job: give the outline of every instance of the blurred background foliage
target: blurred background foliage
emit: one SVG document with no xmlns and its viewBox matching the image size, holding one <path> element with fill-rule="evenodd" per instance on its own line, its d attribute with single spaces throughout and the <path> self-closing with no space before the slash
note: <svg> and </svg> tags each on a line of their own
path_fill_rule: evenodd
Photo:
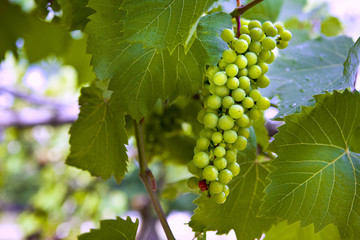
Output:
<svg viewBox="0 0 360 240">
<path fill-rule="evenodd" d="M 86 54 L 86 37 L 82 32 L 93 10 L 84 7 L 87 1 L 76 0 L 71 3 L 65 0 L 1 0 L 0 5 L 0 181 L 0 232 L 14 229 L 19 231 L 18 235 L 8 232 L 7 238 L 0 239 L 75 239 L 78 234 L 98 226 L 99 220 L 129 215 L 143 219 L 141 231 L 144 235 L 153 227 L 156 219 L 142 183 L 138 177 L 137 154 L 133 138 L 129 139 L 128 152 L 130 160 L 129 171 L 122 183 L 118 186 L 114 179 L 106 181 L 92 177 L 86 172 L 64 165 L 69 150 L 68 133 L 70 125 L 76 118 L 78 111 L 77 101 L 80 87 L 88 84 L 96 79 L 90 64 L 90 56 Z M 192 203 L 196 196 L 186 188 L 186 179 L 190 176 L 185 165 L 192 157 L 195 138 L 201 128 L 195 117 L 201 106 L 196 96 L 192 99 L 182 98 L 170 105 L 159 101 L 145 121 L 145 134 L 147 145 L 147 157 L 151 162 L 150 166 L 159 184 L 158 188 L 166 212 L 179 211 L 192 212 L 196 205 Z M 315 1 L 295 0 L 286 1 L 264 1 L 268 6 L 255 8 L 247 13 L 247 17 L 256 17 L 262 20 L 281 20 L 293 33 L 292 45 L 323 35 L 333 36 L 346 32 L 346 25 L 336 17 L 329 14 L 329 6 L 324 3 L 320 4 Z M 235 1 L 218 1 L 213 8 L 230 12 L 234 7 Z M 128 118 L 127 127 L 129 136 L 133 134 L 132 121 Z"/>
</svg>

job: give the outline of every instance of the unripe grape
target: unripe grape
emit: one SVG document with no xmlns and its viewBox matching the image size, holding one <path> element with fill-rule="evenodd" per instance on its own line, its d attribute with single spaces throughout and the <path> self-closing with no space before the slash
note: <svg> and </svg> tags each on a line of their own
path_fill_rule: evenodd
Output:
<svg viewBox="0 0 360 240">
<path fill-rule="evenodd" d="M 233 175 L 233 176 L 237 176 L 238 175 L 240 171 L 240 167 L 238 163 L 236 162 L 232 162 L 234 163 L 228 164 L 227 169 L 231 171 Z"/>
<path fill-rule="evenodd" d="M 249 67 L 249 77 L 253 79 L 256 79 L 261 76 L 262 72 L 262 71 L 260 67 L 261 66 L 255 65 L 251 65 L 253 66 Z"/>
<path fill-rule="evenodd" d="M 220 97 L 216 95 L 212 95 L 207 98 L 207 107 L 208 107 L 215 110 L 220 108 L 221 106 L 222 101 L 221 97 Z"/>
<path fill-rule="evenodd" d="M 239 130 L 239 126 L 235 125 L 234 126 L 232 129 L 232 130 L 237 131 Z"/>
<path fill-rule="evenodd" d="M 217 146 L 214 150 L 214 155 L 219 158 L 223 157 L 224 155 L 225 157 L 226 152 L 225 148 L 221 146 Z"/>
<path fill-rule="evenodd" d="M 240 18 L 240 20 L 241 26 L 248 25 L 250 22 L 250 20 L 244 18 Z"/>
<path fill-rule="evenodd" d="M 246 97 L 246 93 L 243 89 L 239 88 L 238 88 L 234 90 L 233 90 L 231 94 L 233 98 L 236 102 L 240 102 Z"/>
<path fill-rule="evenodd" d="M 248 115 L 250 119 L 255 121 L 261 118 L 261 113 L 259 109 L 253 108 L 249 111 Z"/>
<path fill-rule="evenodd" d="M 262 97 L 257 101 L 256 106 L 261 110 L 267 110 L 270 106 L 270 102 L 268 98 L 266 97 Z"/>
<path fill-rule="evenodd" d="M 205 122 L 203 121 L 204 119 L 205 113 L 206 115 L 205 109 L 201 109 L 198 113 L 197 116 L 197 120 L 202 124 Z"/>
<path fill-rule="evenodd" d="M 244 76 L 248 76 L 248 69 L 246 68 L 242 69 L 240 69 L 238 75 L 239 77 Z"/>
<path fill-rule="evenodd" d="M 244 89 L 246 93 L 246 95 L 250 95 L 249 94 L 252 89 L 252 87 L 250 86 L 246 89 Z"/>
<path fill-rule="evenodd" d="M 252 41 L 258 41 L 262 38 L 263 34 L 263 32 L 261 28 L 257 27 L 253 28 L 252 28 L 249 33 L 250 37 L 251 37 Z"/>
<path fill-rule="evenodd" d="M 253 41 L 249 46 L 249 51 L 258 54 L 262 51 L 262 44 L 258 41 Z"/>
<path fill-rule="evenodd" d="M 213 162 L 215 167 L 220 171 L 220 170 L 224 169 L 227 165 L 227 160 L 223 157 L 219 157 L 221 158 L 215 158 Z"/>
<path fill-rule="evenodd" d="M 233 64 L 229 64 L 225 69 L 226 74 L 230 77 L 235 77 L 237 74 L 239 69 L 237 65 Z"/>
<path fill-rule="evenodd" d="M 192 160 L 188 162 L 188 168 L 189 172 L 197 176 L 201 176 L 202 172 L 202 169 L 197 167 L 194 163 L 194 161 Z"/>
<path fill-rule="evenodd" d="M 224 184 L 226 184 L 231 181 L 231 180 L 233 177 L 233 172 L 232 174 L 231 170 L 225 169 L 223 170 L 221 170 L 218 176 L 219 177 L 219 181 Z"/>
<path fill-rule="evenodd" d="M 251 82 L 249 78 L 245 76 L 241 76 L 239 79 L 239 87 L 243 89 L 246 89 L 250 87 L 250 84 Z M 250 71 L 249 72 L 250 74 Z"/>
<path fill-rule="evenodd" d="M 219 119 L 217 115 L 213 113 L 207 113 L 204 117 L 204 124 L 206 128 L 215 128 L 217 126 L 218 122 Z"/>
<path fill-rule="evenodd" d="M 235 63 L 239 69 L 242 69 L 246 67 L 248 63 L 248 62 L 247 58 L 243 55 L 238 55 L 236 59 Z"/>
<path fill-rule="evenodd" d="M 214 76 L 213 79 L 214 83 L 218 86 L 222 86 L 222 85 L 226 84 L 227 80 L 227 76 L 225 71 L 219 71 L 221 72 L 217 72 Z"/>
<path fill-rule="evenodd" d="M 217 66 L 209 66 L 206 72 L 206 76 L 210 79 L 212 79 L 215 74 L 220 71 L 219 67 Z"/>
<path fill-rule="evenodd" d="M 264 31 L 267 27 L 272 26 L 273 26 L 272 22 L 268 21 L 267 21 L 262 24 L 262 28 Z"/>
<path fill-rule="evenodd" d="M 281 40 L 282 40 L 287 42 L 291 40 L 292 36 L 291 32 L 287 30 L 284 30 L 280 35 Z"/>
<path fill-rule="evenodd" d="M 247 145 L 247 139 L 243 136 L 238 136 L 237 140 L 234 144 L 236 148 L 236 149 L 240 150 L 240 151 L 245 149 Z"/>
<path fill-rule="evenodd" d="M 204 137 L 208 139 L 211 139 L 211 137 L 214 132 L 212 129 L 208 128 L 205 128 L 201 130 L 199 134 L 201 136 L 199 137 Z"/>
<path fill-rule="evenodd" d="M 275 60 L 275 55 L 271 50 L 271 54 L 270 58 L 265 61 L 265 63 L 270 64 Z"/>
<path fill-rule="evenodd" d="M 198 183 L 199 183 L 199 179 L 196 177 L 192 177 L 188 179 L 187 184 L 190 189 L 197 189 L 199 188 Z"/>
<path fill-rule="evenodd" d="M 225 148 L 226 147 L 226 143 L 222 142 L 221 143 L 220 142 L 218 146 L 224 147 Z"/>
<path fill-rule="evenodd" d="M 215 89 L 215 94 L 219 96 L 220 97 L 224 97 L 230 94 L 230 89 L 225 85 L 221 86 L 217 86 Z"/>
<path fill-rule="evenodd" d="M 254 101 L 258 101 L 261 97 L 261 94 L 259 90 L 255 89 L 253 90 L 251 90 L 249 94 L 249 95 Z"/>
<path fill-rule="evenodd" d="M 205 83 L 204 86 L 204 87 L 201 92 L 201 95 L 205 97 L 210 95 L 210 91 L 209 90 L 210 84 Z"/>
<path fill-rule="evenodd" d="M 222 100 L 222 106 L 227 109 L 228 109 L 235 103 L 234 99 L 230 96 L 225 96 Z"/>
<path fill-rule="evenodd" d="M 228 130 L 224 131 L 223 137 L 225 142 L 228 143 L 234 143 L 237 139 L 238 136 L 236 131 L 232 130 Z"/>
<path fill-rule="evenodd" d="M 244 112 L 243 107 L 237 104 L 234 105 L 229 108 L 229 114 L 231 118 L 236 119 L 240 118 L 243 114 Z"/>
<path fill-rule="evenodd" d="M 221 142 L 223 141 L 223 136 L 221 132 L 214 132 L 212 135 L 211 139 L 214 144 L 216 145 Z"/>
<path fill-rule="evenodd" d="M 205 152 L 199 152 L 194 155 L 193 160 L 194 165 L 198 167 L 199 168 L 203 168 L 208 165 L 209 165 L 209 155 Z"/>
<path fill-rule="evenodd" d="M 213 181 L 210 183 L 209 190 L 211 195 L 220 193 L 221 192 L 222 192 L 224 184 L 218 181 Z"/>
<path fill-rule="evenodd" d="M 253 125 L 253 120 L 249 119 L 249 122 L 247 126 L 244 127 L 249 128 Z"/>
<path fill-rule="evenodd" d="M 224 59 L 221 59 L 218 64 L 219 65 L 219 69 L 222 71 L 225 70 L 225 69 L 228 64 Z"/>
<path fill-rule="evenodd" d="M 260 61 L 257 63 L 258 67 L 259 65 L 261 69 L 263 74 L 267 73 L 268 71 L 268 64 L 267 64 L 264 62 Z"/>
<path fill-rule="evenodd" d="M 274 25 L 277 29 L 279 34 L 280 34 L 284 31 L 284 27 L 283 24 L 279 23 L 275 23 Z"/>
<path fill-rule="evenodd" d="M 256 64 L 257 60 L 257 55 L 255 53 L 251 52 L 247 52 L 245 55 L 246 59 L 247 57 L 248 64 L 246 65 L 250 66 Z"/>
<path fill-rule="evenodd" d="M 250 134 L 250 130 L 247 128 L 242 127 L 242 129 L 241 127 L 238 131 L 238 135 L 244 136 L 246 139 L 249 138 Z"/>
<path fill-rule="evenodd" d="M 217 204 L 223 204 L 226 200 L 226 196 L 224 192 L 220 192 L 222 193 L 212 195 L 211 199 L 212 198 Z"/>
<path fill-rule="evenodd" d="M 267 26 L 266 28 L 263 28 L 264 31 L 267 36 L 274 37 L 278 34 L 278 31 L 276 27 L 272 25 L 269 25 L 271 26 Z"/>
<path fill-rule="evenodd" d="M 242 33 L 239 38 L 239 39 L 243 39 L 243 40 L 247 41 L 248 45 L 251 43 L 251 38 L 248 34 L 244 34 Z"/>
<path fill-rule="evenodd" d="M 243 114 L 240 118 L 236 120 L 236 124 L 240 127 L 247 127 L 250 121 L 249 117 L 245 114 Z"/>
<path fill-rule="evenodd" d="M 217 168 L 211 165 L 206 166 L 203 170 L 202 173 L 203 178 L 207 180 L 208 181 L 213 181 L 217 179 L 218 177 L 218 172 Z M 230 171 L 232 170 L 230 169 L 229 169 Z"/>
<path fill-rule="evenodd" d="M 242 25 L 240 29 L 240 33 L 243 34 L 249 34 L 249 30 L 247 25 Z"/>
<path fill-rule="evenodd" d="M 211 94 L 215 94 L 216 88 L 217 85 L 215 83 L 211 83 L 213 84 L 210 84 L 209 90 Z"/>
<path fill-rule="evenodd" d="M 208 108 L 206 108 L 205 111 L 207 113 L 213 113 L 217 115 L 218 113 L 218 109 L 216 110 Z"/>
<path fill-rule="evenodd" d="M 262 28 L 261 22 L 257 20 L 251 20 L 248 25 L 249 30 L 252 30 L 254 28 Z"/>
<path fill-rule="evenodd" d="M 226 198 L 229 194 L 230 192 L 230 191 L 229 187 L 227 187 L 229 186 L 225 184 L 223 188 L 223 192 L 224 192 Z"/>
<path fill-rule="evenodd" d="M 262 46 L 264 50 L 273 50 L 276 46 L 276 42 L 274 38 L 270 37 L 265 37 L 262 42 Z"/>
<path fill-rule="evenodd" d="M 228 43 L 232 41 L 234 38 L 234 34 L 233 30 L 229 29 L 224 29 L 221 34 L 221 36 L 222 40 Z"/>
<path fill-rule="evenodd" d="M 249 46 L 248 42 L 247 41 L 243 39 L 240 39 L 236 41 L 234 45 L 234 47 L 235 51 L 239 53 L 243 53 L 246 52 Z"/>
<path fill-rule="evenodd" d="M 210 144 L 210 142 L 208 138 L 204 137 L 201 137 L 197 139 L 197 141 L 196 146 L 201 150 L 207 150 Z"/>
<path fill-rule="evenodd" d="M 277 46 L 279 49 L 284 49 L 288 46 L 288 42 L 282 40 L 278 42 L 280 43 L 277 44 Z"/>
<path fill-rule="evenodd" d="M 243 107 L 248 108 L 252 108 L 254 106 L 254 102 L 252 98 L 250 97 L 245 97 L 245 98 L 242 102 Z"/>
<path fill-rule="evenodd" d="M 237 88 L 238 88 L 239 84 L 239 82 L 238 78 L 234 77 L 230 77 L 232 78 L 228 78 L 226 85 L 229 89 L 233 90 Z"/>
<path fill-rule="evenodd" d="M 231 117 L 227 115 L 223 115 L 219 120 L 218 122 L 218 126 L 223 130 L 227 130 L 231 129 L 234 125 L 234 121 Z"/>
<path fill-rule="evenodd" d="M 264 75 L 259 76 L 256 82 L 257 86 L 260 88 L 265 88 L 270 84 L 270 80 L 267 76 L 263 74 Z"/>
<path fill-rule="evenodd" d="M 271 52 L 267 50 L 262 50 L 259 55 L 258 57 L 260 59 L 258 60 L 265 61 L 271 57 Z"/>
<path fill-rule="evenodd" d="M 236 52 L 232 49 L 228 49 L 224 51 L 222 57 L 225 62 L 229 64 L 235 62 L 237 56 Z"/>
<path fill-rule="evenodd" d="M 235 162 L 237 158 L 237 150 L 235 149 L 231 150 L 228 150 L 225 155 L 225 157 L 227 161 L 228 164 L 231 163 Z"/>
</svg>

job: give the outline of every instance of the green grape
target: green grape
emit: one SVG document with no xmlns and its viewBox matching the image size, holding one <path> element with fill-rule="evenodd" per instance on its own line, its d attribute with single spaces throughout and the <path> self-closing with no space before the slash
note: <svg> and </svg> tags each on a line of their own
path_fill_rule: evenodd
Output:
<svg viewBox="0 0 360 240">
<path fill-rule="evenodd" d="M 241 76 L 239 79 L 239 87 L 243 89 L 246 89 L 250 87 L 250 84 L 251 82 L 249 78 L 245 76 Z M 249 72 L 250 74 L 250 71 Z"/>
<path fill-rule="evenodd" d="M 238 119 L 243 115 L 244 111 L 243 107 L 237 104 L 234 105 L 229 108 L 229 113 L 230 117 L 234 119 Z"/>
<path fill-rule="evenodd" d="M 239 84 L 239 82 L 238 78 L 234 77 L 230 77 L 232 78 L 228 78 L 226 85 L 229 89 L 233 90 L 237 88 L 238 88 Z"/>
<path fill-rule="evenodd" d="M 269 27 L 274 25 L 271 23 L 273 22 L 267 21 L 262 24 L 262 29 L 264 30 Z"/>
<path fill-rule="evenodd" d="M 225 184 L 223 187 L 223 193 L 225 194 L 225 198 L 226 197 L 229 195 L 230 191 L 229 187 L 227 187 L 229 186 Z"/>
<path fill-rule="evenodd" d="M 227 169 L 231 171 L 233 175 L 233 176 L 237 176 L 238 175 L 240 171 L 240 167 L 238 163 L 236 162 L 232 162 L 234 163 L 228 164 Z"/>
<path fill-rule="evenodd" d="M 225 142 L 228 143 L 234 143 L 237 139 L 238 135 L 237 137 L 237 132 L 233 130 L 227 130 L 225 131 L 224 132 L 223 137 Z"/>
<path fill-rule="evenodd" d="M 243 39 L 243 40 L 247 41 L 248 45 L 251 43 L 251 38 L 248 34 L 244 34 L 242 33 L 239 38 L 239 39 Z"/>
<path fill-rule="evenodd" d="M 219 181 L 223 184 L 227 184 L 228 183 L 232 180 L 233 176 L 233 172 L 232 174 L 231 170 L 225 169 L 220 171 L 218 177 L 219 177 Z"/>
<path fill-rule="evenodd" d="M 278 32 L 277 28 L 273 25 L 270 25 L 265 28 L 263 28 L 266 35 L 270 37 L 275 37 L 278 33 Z"/>
<path fill-rule="evenodd" d="M 230 96 L 225 96 L 222 100 L 222 106 L 227 109 L 228 109 L 235 103 L 234 99 Z"/>
<path fill-rule="evenodd" d="M 223 115 L 219 120 L 218 122 L 218 126 L 223 130 L 227 130 L 231 129 L 234 125 L 234 121 L 231 117 L 227 115 Z"/>
<path fill-rule="evenodd" d="M 253 108 L 249 111 L 248 115 L 250 119 L 255 121 L 261 118 L 261 113 L 259 109 Z"/>
<path fill-rule="evenodd" d="M 234 34 L 233 30 L 229 29 L 224 29 L 221 34 L 221 39 L 226 42 L 228 43 L 232 41 L 234 38 Z"/>
<path fill-rule="evenodd" d="M 221 192 L 222 192 L 224 184 L 218 181 L 213 181 L 210 183 L 209 190 L 211 195 L 220 193 Z"/>
<path fill-rule="evenodd" d="M 284 31 L 284 27 L 283 24 L 279 23 L 275 23 L 274 25 L 278 31 L 279 35 L 280 34 Z"/>
<path fill-rule="evenodd" d="M 237 65 L 233 64 L 229 64 L 225 69 L 226 74 L 230 77 L 235 77 L 237 74 L 239 69 Z"/>
<path fill-rule="evenodd" d="M 249 94 L 252 89 L 252 87 L 250 86 L 246 89 L 244 89 L 246 93 L 246 95 L 250 95 Z"/>
<path fill-rule="evenodd" d="M 199 188 L 198 183 L 199 185 L 199 179 L 196 177 L 192 177 L 188 179 L 187 184 L 190 189 L 197 189 Z"/>
<path fill-rule="evenodd" d="M 194 163 L 194 161 L 192 160 L 188 162 L 188 168 L 189 172 L 197 176 L 201 176 L 202 172 L 202 169 L 197 167 Z"/>
<path fill-rule="evenodd" d="M 217 115 L 213 113 L 207 113 L 204 117 L 204 124 L 206 128 L 215 128 L 217 126 L 218 122 L 219 119 Z"/>
<path fill-rule="evenodd" d="M 197 139 L 197 141 L 196 146 L 201 150 L 207 150 L 210 144 L 210 142 L 208 138 L 204 137 L 201 137 Z"/>
<path fill-rule="evenodd" d="M 228 63 L 223 59 L 221 59 L 218 64 L 219 68 L 221 71 L 225 70 L 226 67 Z"/>
<path fill-rule="evenodd" d="M 225 85 L 221 86 L 217 86 L 215 89 L 215 94 L 219 96 L 220 97 L 224 97 L 230 94 L 230 89 Z"/>
<path fill-rule="evenodd" d="M 208 128 L 205 128 L 201 130 L 199 134 L 201 136 L 199 137 L 204 137 L 208 139 L 211 139 L 211 137 L 214 132 L 212 129 Z"/>
<path fill-rule="evenodd" d="M 270 84 L 270 80 L 267 76 L 263 74 L 262 76 L 261 74 L 260 78 L 259 76 L 256 82 L 257 86 L 260 88 L 265 88 Z"/>
<path fill-rule="evenodd" d="M 211 139 L 214 144 L 216 145 L 223 141 L 223 134 L 220 132 L 214 132 L 212 135 Z"/>
<path fill-rule="evenodd" d="M 270 37 L 265 37 L 262 42 L 262 46 L 264 50 L 273 50 L 276 46 L 276 42 L 274 38 Z"/>
<path fill-rule="evenodd" d="M 236 148 L 236 149 L 240 150 L 240 151 L 245 149 L 247 145 L 247 139 L 243 136 L 238 136 L 237 140 L 234 144 Z"/>
<path fill-rule="evenodd" d="M 220 142 L 218 146 L 224 147 L 225 148 L 226 147 L 226 143 L 222 142 L 221 143 Z"/>
<path fill-rule="evenodd" d="M 256 64 L 259 66 L 260 66 L 263 74 L 267 73 L 269 68 L 268 69 L 268 64 L 264 62 L 260 61 Z"/>
<path fill-rule="evenodd" d="M 256 102 L 256 106 L 261 110 L 267 110 L 270 106 L 270 102 L 268 98 L 266 97 L 262 97 Z"/>
<path fill-rule="evenodd" d="M 236 161 L 237 157 L 237 150 L 235 149 L 231 150 L 227 150 L 226 155 L 225 153 L 225 157 L 227 161 L 227 163 L 232 163 Z"/>
<path fill-rule="evenodd" d="M 222 85 L 226 84 L 227 80 L 227 76 L 225 71 L 219 71 L 221 72 L 217 72 L 214 76 L 213 79 L 214 83 L 218 86 L 222 86 Z"/>
<path fill-rule="evenodd" d="M 257 60 L 257 55 L 255 53 L 251 52 L 247 52 L 245 55 L 245 58 L 246 56 L 248 62 L 248 66 L 250 66 L 256 64 Z"/>
<path fill-rule="evenodd" d="M 238 55 L 236 59 L 235 63 L 239 69 L 242 69 L 246 67 L 248 63 L 248 62 L 247 58 L 243 55 Z"/>
<path fill-rule="evenodd" d="M 283 30 L 285 31 L 281 32 L 280 36 L 281 40 L 285 41 L 287 42 L 291 40 L 292 36 L 291 32 L 287 30 Z"/>
<path fill-rule="evenodd" d="M 223 169 L 227 166 L 227 160 L 223 157 L 219 157 L 221 158 L 215 158 L 213 162 L 214 165 L 219 171 Z"/>
<path fill-rule="evenodd" d="M 240 28 L 240 33 L 243 34 L 249 34 L 249 30 L 247 25 L 242 25 Z"/>
<path fill-rule="evenodd" d="M 258 58 L 263 61 L 265 61 L 271 57 L 271 52 L 266 50 L 262 50 L 259 55 Z"/>
<path fill-rule="evenodd" d="M 288 46 L 288 42 L 282 40 L 278 42 L 280 43 L 277 44 L 277 46 L 279 49 L 284 49 Z"/>
<path fill-rule="evenodd" d="M 261 22 L 257 20 L 251 20 L 248 25 L 249 30 L 252 30 L 254 28 L 262 28 Z"/>
<path fill-rule="evenodd" d="M 209 90 L 210 84 L 205 83 L 204 86 L 204 87 L 201 92 L 201 95 L 205 97 L 209 95 L 210 95 L 210 91 Z"/>
<path fill-rule="evenodd" d="M 232 49 L 228 49 L 224 51 L 222 57 L 225 62 L 229 64 L 235 62 L 237 56 L 236 52 Z"/>
<path fill-rule="evenodd" d="M 261 76 L 262 72 L 261 67 L 257 65 L 251 65 L 253 66 L 249 67 L 249 77 L 253 79 L 256 79 Z M 239 80 L 240 82 L 240 79 Z"/>
<path fill-rule="evenodd" d="M 249 138 L 250 134 L 250 130 L 247 128 L 242 127 L 242 129 L 241 127 L 238 131 L 238 135 L 244 136 L 246 139 Z"/>
<path fill-rule="evenodd" d="M 247 41 L 243 39 L 240 39 L 236 41 L 234 45 L 234 47 L 235 51 L 239 53 L 243 53 L 246 52 L 249 46 L 248 42 Z"/>
<path fill-rule="evenodd" d="M 213 181 L 217 179 L 218 177 L 218 172 L 217 168 L 211 165 L 206 166 L 203 170 L 202 173 L 203 178 L 207 180 L 208 181 Z M 230 169 L 229 169 L 230 171 L 232 170 Z"/>
<path fill-rule="evenodd" d="M 253 90 L 251 90 L 249 94 L 250 97 L 255 101 L 259 100 L 261 98 L 261 94 L 259 90 L 255 89 Z"/>
<path fill-rule="evenodd" d="M 253 120 L 249 120 L 249 122 L 247 126 L 244 127 L 249 128 L 253 125 Z"/>
<path fill-rule="evenodd" d="M 265 61 L 265 63 L 270 64 L 275 60 L 275 55 L 271 50 L 271 54 L 270 58 Z"/>
<path fill-rule="evenodd" d="M 211 84 L 210 85 L 209 90 L 211 94 L 215 94 L 216 88 L 216 87 L 215 83 Z"/>
<path fill-rule="evenodd" d="M 252 98 L 250 97 L 245 97 L 245 98 L 242 102 L 243 107 L 248 108 L 252 108 L 254 106 L 254 102 Z"/>
<path fill-rule="evenodd" d="M 246 68 L 242 69 L 240 69 L 238 75 L 239 77 L 243 76 L 247 76 L 248 74 L 248 69 Z"/>
<path fill-rule="evenodd" d="M 243 114 L 240 118 L 236 120 L 236 124 L 240 127 L 247 127 L 250 122 L 250 121 L 249 117 L 245 114 Z"/>
<path fill-rule="evenodd" d="M 212 79 L 215 74 L 220 71 L 220 68 L 217 66 L 209 66 L 206 72 L 206 76 L 210 79 Z"/>
<path fill-rule="evenodd" d="M 222 193 L 212 195 L 212 199 L 218 204 L 223 204 L 226 200 L 226 196 L 224 192 L 220 192 Z"/>
<path fill-rule="evenodd" d="M 249 51 L 258 54 L 262 51 L 262 44 L 258 41 L 253 41 L 249 46 Z"/>
<path fill-rule="evenodd" d="M 246 93 L 243 89 L 239 88 L 238 88 L 234 90 L 233 90 L 231 94 L 233 98 L 236 102 L 240 102 L 246 97 Z"/>
<path fill-rule="evenodd" d="M 226 152 L 225 148 L 221 146 L 217 146 L 214 150 L 214 155 L 219 158 L 223 157 L 224 155 L 225 157 Z"/>
<path fill-rule="evenodd" d="M 198 146 L 195 146 L 194 151 L 193 149 L 194 154 L 195 154 L 202 151 Z"/>
<path fill-rule="evenodd" d="M 220 108 L 221 107 L 222 101 L 221 97 L 220 97 L 216 95 L 212 95 L 208 97 L 206 103 L 207 101 L 207 107 L 208 107 L 215 110 Z"/>
<path fill-rule="evenodd" d="M 209 165 L 210 159 L 209 160 L 209 155 L 205 152 L 199 152 L 195 154 L 193 158 L 193 163 L 199 168 L 203 168 L 208 165 Z"/>
<path fill-rule="evenodd" d="M 252 41 L 258 41 L 262 38 L 263 34 L 263 32 L 261 28 L 257 27 L 253 28 L 252 28 L 249 33 L 250 37 L 251 37 Z"/>
<path fill-rule="evenodd" d="M 213 109 L 208 108 L 204 110 L 206 111 L 204 112 L 209 113 L 213 113 L 217 115 L 218 114 L 218 110 L 215 110 Z"/>
<path fill-rule="evenodd" d="M 202 124 L 205 122 L 203 121 L 204 119 L 205 113 L 206 115 L 205 109 L 201 109 L 198 113 L 197 116 L 197 120 Z"/>
<path fill-rule="evenodd" d="M 234 149 L 234 148 L 233 144 L 229 143 L 228 144 L 227 142 L 226 147 L 228 150 Z"/>
<path fill-rule="evenodd" d="M 250 20 L 244 18 L 240 18 L 240 20 L 241 26 L 246 25 L 248 25 L 250 22 Z"/>
</svg>

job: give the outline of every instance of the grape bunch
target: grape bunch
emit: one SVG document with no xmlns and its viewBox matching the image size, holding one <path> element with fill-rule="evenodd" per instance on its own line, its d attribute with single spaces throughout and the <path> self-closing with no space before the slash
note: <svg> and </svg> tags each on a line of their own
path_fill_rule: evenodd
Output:
<svg viewBox="0 0 360 240">
<path fill-rule="evenodd" d="M 195 175 L 188 180 L 188 186 L 192 189 L 199 189 L 203 192 L 207 191 L 207 196 L 219 204 L 224 203 L 229 193 L 228 183 L 240 172 L 240 167 L 237 161 L 237 151 L 245 150 L 250 133 L 249 129 L 255 121 L 262 117 L 262 112 L 270 107 L 270 100 L 263 96 L 259 89 L 268 87 L 270 80 L 266 74 L 268 70 L 268 65 L 274 61 L 275 56 L 273 51 L 276 47 L 280 49 L 286 48 L 292 36 L 290 32 L 284 29 L 283 25 L 279 23 L 274 24 L 268 21 L 262 24 L 258 21 L 241 19 L 240 38 L 234 37 L 234 31 L 230 29 L 223 30 L 221 37 L 230 47 L 223 52 L 221 59 L 216 66 L 208 66 L 204 86 L 201 95 L 205 106 L 198 114 L 198 120 L 204 125 L 194 149 L 194 157 L 188 164 L 188 171 Z"/>
</svg>

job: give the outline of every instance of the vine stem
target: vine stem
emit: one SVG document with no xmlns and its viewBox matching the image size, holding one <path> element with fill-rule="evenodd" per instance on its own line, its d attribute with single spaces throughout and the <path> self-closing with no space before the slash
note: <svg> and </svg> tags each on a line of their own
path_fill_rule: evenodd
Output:
<svg viewBox="0 0 360 240">
<path fill-rule="evenodd" d="M 241 15 L 240 15 L 236 17 L 237 27 L 236 37 L 239 38 L 241 34 L 240 32 L 241 24 L 241 20 L 240 22 Z M 237 0 L 237 7 L 241 7 L 241 0 Z"/>
<path fill-rule="evenodd" d="M 143 123 L 143 119 L 138 123 L 134 120 L 135 129 L 137 146 L 139 158 L 139 165 L 140 171 L 139 176 L 145 186 L 150 198 L 156 213 L 163 228 L 168 240 L 176 240 L 169 226 L 165 215 L 163 210 L 161 206 L 157 195 L 155 191 L 156 189 L 156 182 L 154 177 L 151 171 L 148 167 L 145 155 L 145 145 L 143 131 L 142 127 Z"/>
<path fill-rule="evenodd" d="M 236 18 L 240 16 L 246 12 L 248 10 L 256 5 L 260 3 L 265 0 L 254 0 L 245 5 L 241 5 L 236 7 L 230 14 L 233 18 Z"/>
</svg>

